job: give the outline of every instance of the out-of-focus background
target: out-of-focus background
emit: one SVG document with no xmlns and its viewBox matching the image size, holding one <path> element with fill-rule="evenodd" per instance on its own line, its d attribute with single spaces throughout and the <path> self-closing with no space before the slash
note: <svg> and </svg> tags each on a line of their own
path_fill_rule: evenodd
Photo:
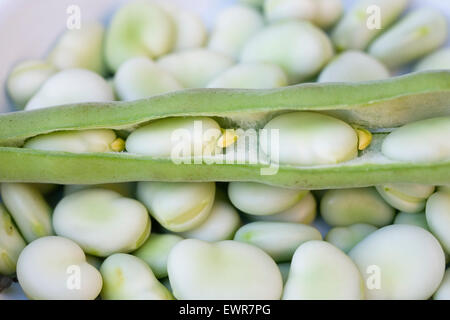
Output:
<svg viewBox="0 0 450 320">
<path fill-rule="evenodd" d="M 58 37 L 66 28 L 67 15 L 66 10 L 69 5 L 78 5 L 81 10 L 81 17 L 83 22 L 92 21 L 102 21 L 106 24 L 111 13 L 127 0 L 40 0 L 0 0 L 0 42 L 2 49 L 0 53 L 0 83 L 2 87 L 0 93 L 0 112 L 12 111 L 12 108 L 7 98 L 4 84 L 8 74 L 16 63 L 26 59 L 31 59 L 44 57 Z M 157 2 L 172 2 L 183 8 L 191 10 L 199 14 L 204 20 L 207 26 L 211 27 L 218 12 L 225 7 L 238 2 L 235 0 L 153 0 Z M 411 8 L 423 6 L 438 8 L 450 18 L 450 0 L 413 0 Z M 343 0 L 346 7 L 359 0 Z"/>
</svg>

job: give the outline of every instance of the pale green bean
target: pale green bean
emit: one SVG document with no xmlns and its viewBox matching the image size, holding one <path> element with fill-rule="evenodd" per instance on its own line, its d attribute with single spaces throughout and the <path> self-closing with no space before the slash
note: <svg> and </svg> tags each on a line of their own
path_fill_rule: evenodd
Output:
<svg viewBox="0 0 450 320">
<path fill-rule="evenodd" d="M 157 280 L 149 266 L 142 260 L 132 255 L 120 253 L 116 253 L 108 257 L 103 263 L 100 270 L 104 283 L 101 293 L 102 300 L 172 300 L 173 298 L 170 292 Z"/>
<path fill-rule="evenodd" d="M 383 226 L 391 223 L 394 218 L 395 210 L 384 201 L 374 188 L 359 188 L 355 189 L 339 189 L 327 191 L 320 201 L 320 212 L 323 219 L 331 226 L 347 226 L 358 223 L 365 223 L 377 226 Z"/>
<path fill-rule="evenodd" d="M 170 252 L 173 247 L 179 242 L 183 240 L 183 238 L 177 235 L 171 234 L 162 234 L 152 233 L 144 244 L 137 250 L 132 253 L 134 255 L 146 262 L 152 270 L 156 278 L 160 279 L 161 278 L 167 277 L 167 260 Z"/>
<path fill-rule="evenodd" d="M 130 252 L 140 247 L 146 240 L 150 233 L 151 221 L 144 205 L 133 199 L 123 197 L 114 191 L 103 189 L 88 189 L 73 193 L 63 198 L 56 206 L 53 215 L 53 225 L 57 235 L 71 239 L 81 246 L 86 253 L 101 257 L 106 257 L 114 253 L 123 252 Z"/>
<path fill-rule="evenodd" d="M 215 183 L 211 182 L 197 183 L 159 182 L 139 182 L 137 188 L 137 198 L 144 203 L 153 217 L 165 228 L 171 231 L 177 232 L 188 231 L 198 226 L 206 220 L 211 211 L 214 202 L 215 190 Z"/>
<path fill-rule="evenodd" d="M 229 240 L 212 243 L 191 239 L 180 241 L 171 251 L 168 260 L 168 273 L 174 296 L 178 299 L 240 300 L 257 299 L 267 300 L 280 299 L 282 292 L 282 278 L 279 268 L 271 258 L 259 248 L 247 244 Z"/>
<path fill-rule="evenodd" d="M 51 214 L 52 210 L 44 198 L 34 186 L 30 184 L 16 183 L 1 183 L 0 188 L 1 196 L 6 207 L 10 213 L 20 232 L 26 241 L 29 242 L 41 237 L 48 236 L 53 234 L 53 229 L 51 223 Z"/>
<path fill-rule="evenodd" d="M 315 228 L 311 226 L 294 223 L 280 222 L 252 222 L 241 227 L 235 234 L 234 240 L 247 243 L 253 245 L 262 249 L 273 258 L 275 262 L 287 262 L 291 260 L 296 249 L 302 244 L 311 240 L 322 240 L 322 237 L 319 231 Z"/>
<path fill-rule="evenodd" d="M 26 245 L 26 244 L 21 235 L 17 229 L 5 207 L 0 202 L 0 275 L 4 275 L 9 276 L 14 274 L 16 270 L 16 266 L 19 255 Z"/>
</svg>

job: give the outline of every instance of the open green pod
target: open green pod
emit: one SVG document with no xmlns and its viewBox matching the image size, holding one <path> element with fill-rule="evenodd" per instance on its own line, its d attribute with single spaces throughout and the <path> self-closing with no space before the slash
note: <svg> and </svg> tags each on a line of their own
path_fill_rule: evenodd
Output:
<svg viewBox="0 0 450 320">
<path fill-rule="evenodd" d="M 445 141 L 450 113 L 448 102 L 450 95 L 450 72 L 441 71 L 415 74 L 379 81 L 349 84 L 305 84 L 283 88 L 259 90 L 225 89 L 199 89 L 179 91 L 142 100 L 125 102 L 87 103 L 0 115 L 0 181 L 10 181 L 73 184 L 86 184 L 137 181 L 253 181 L 279 186 L 306 189 L 344 188 L 370 186 L 391 183 L 417 183 L 435 185 L 449 184 L 450 178 L 449 140 Z M 248 161 L 224 161 L 224 155 L 188 156 L 177 163 L 169 156 L 144 155 L 127 152 L 80 153 L 34 150 L 20 147 L 28 138 L 55 131 L 109 128 L 122 132 L 146 125 L 150 126 L 161 119 L 168 120 L 172 118 L 206 117 L 217 122 L 221 128 L 228 128 L 258 131 L 276 117 L 293 111 L 326 116 L 344 124 L 346 133 L 349 127 L 355 128 L 359 144 L 372 135 L 372 141 L 364 151 L 352 151 L 337 163 L 295 165 L 271 162 L 263 157 L 254 162 Z M 398 159 L 390 146 L 414 147 L 419 153 L 422 146 L 427 149 L 428 158 Z M 404 127 L 390 141 L 386 156 L 382 147 L 389 132 L 395 127 Z M 437 117 L 442 120 L 426 122 L 422 125 L 412 126 L 412 122 Z M 444 130 L 432 141 L 434 146 L 441 144 L 440 149 L 433 149 L 428 138 L 440 130 Z M 422 131 L 427 139 L 420 139 L 420 132 L 410 135 L 416 128 Z M 442 151 L 439 155 L 428 153 Z M 426 127 L 434 128 L 427 132 Z"/>
</svg>

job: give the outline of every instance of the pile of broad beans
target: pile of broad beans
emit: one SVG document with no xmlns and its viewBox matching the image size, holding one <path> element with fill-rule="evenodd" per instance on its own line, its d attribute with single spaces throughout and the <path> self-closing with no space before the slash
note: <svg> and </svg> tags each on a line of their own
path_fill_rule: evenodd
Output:
<svg viewBox="0 0 450 320">
<path fill-rule="evenodd" d="M 264 299 L 450 299 L 450 219 L 450 70 L 450 49 L 442 49 L 450 27 L 441 12 L 425 7 L 406 12 L 409 0 L 359 0 L 344 13 L 342 0 L 243 0 L 219 13 L 210 31 L 197 15 L 166 3 L 131 1 L 116 10 L 107 26 L 83 21 L 81 29 L 62 33 L 45 59 L 24 61 L 13 68 L 5 86 L 13 103 L 24 111 L 0 115 L 0 275 L 17 281 L 29 299 Z M 368 28 L 369 6 L 378 8 L 381 16 L 379 28 Z M 250 157 L 258 149 L 256 162 L 218 163 L 229 157 Z M 402 67 L 412 64 L 414 74 L 391 78 Z"/>
</svg>

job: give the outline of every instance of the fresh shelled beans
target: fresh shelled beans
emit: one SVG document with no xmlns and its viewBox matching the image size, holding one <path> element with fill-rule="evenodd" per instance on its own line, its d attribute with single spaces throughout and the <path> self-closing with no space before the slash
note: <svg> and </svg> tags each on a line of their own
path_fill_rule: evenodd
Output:
<svg viewBox="0 0 450 320">
<path fill-rule="evenodd" d="M 450 48 L 445 48 L 440 50 L 436 51 L 419 61 L 414 68 L 414 71 L 421 72 L 419 71 L 437 70 L 446 69 L 450 69 Z"/>
<path fill-rule="evenodd" d="M 136 57 L 128 60 L 122 64 L 117 71 L 114 78 L 114 87 L 119 98 L 124 101 L 131 100 L 135 100 L 182 89 L 182 85 L 168 72 L 149 59 L 144 57 Z"/>
<path fill-rule="evenodd" d="M 287 84 L 287 79 L 286 75 L 282 69 L 276 65 L 268 63 L 244 63 L 233 66 L 219 75 L 208 84 L 208 88 L 233 88 L 256 89 L 276 88 L 286 86 Z"/>
<path fill-rule="evenodd" d="M 26 244 L 11 218 L 10 214 L 9 214 L 4 206 L 0 203 L 0 274 L 9 276 L 13 275 L 16 271 L 16 266 L 18 258 L 20 254 L 26 245 Z"/>
<path fill-rule="evenodd" d="M 131 153 L 155 156 L 156 157 L 171 157 L 173 152 L 182 152 L 187 149 L 187 156 L 194 155 L 198 148 L 201 155 L 206 151 L 214 151 L 217 143 L 218 136 L 207 137 L 207 132 L 212 131 L 216 132 L 220 134 L 220 126 L 214 119 L 206 117 L 187 117 L 183 118 L 179 118 L 168 118 L 155 121 L 145 126 L 138 128 L 129 135 L 126 141 L 126 150 Z M 184 139 L 182 134 L 188 132 L 190 139 Z M 199 135 L 194 133 L 197 127 L 201 130 Z M 178 148 L 174 150 L 175 142 L 174 144 L 175 137 Z M 175 132 L 180 132 L 179 137 L 172 133 Z"/>
<path fill-rule="evenodd" d="M 364 295 L 362 278 L 355 264 L 347 255 L 337 248 L 330 244 L 324 241 L 313 240 L 300 245 L 295 252 L 292 260 L 288 278 L 284 290 L 283 299 L 288 300 L 334 299 L 347 300 L 358 300 L 363 299 Z"/>
<path fill-rule="evenodd" d="M 116 253 L 108 257 L 102 264 L 100 270 L 103 281 L 103 287 L 100 295 L 102 299 L 107 300 L 172 300 L 173 298 L 171 294 L 164 285 L 159 282 L 148 265 L 140 259 L 132 255 L 120 253 Z"/>
<path fill-rule="evenodd" d="M 62 299 L 93 300 L 98 296 L 102 288 L 103 281 L 99 271 L 87 262 L 85 254 L 81 248 L 73 241 L 62 237 L 52 236 L 48 236 L 36 240 L 31 243 L 22 251 L 17 264 L 17 277 L 20 285 L 28 298 L 37 300 L 48 299 Z"/>
<path fill-rule="evenodd" d="M 285 71 L 288 77 L 289 84 L 294 84 L 307 79 L 318 73 L 322 68 L 333 56 L 333 48 L 330 41 L 324 32 L 308 22 L 302 21 L 290 20 L 266 26 L 248 41 L 243 48 L 240 57 L 241 61 L 248 63 L 263 62 L 277 64 Z"/>
<path fill-rule="evenodd" d="M 0 277 L 17 278 L 26 296 L 32 299 L 381 299 L 448 299 L 449 216 L 450 174 L 450 73 L 448 69 L 448 49 L 432 52 L 443 44 L 448 26 L 441 13 L 423 7 L 400 17 L 410 0 L 359 0 L 343 14 L 341 0 L 244 0 L 221 11 L 212 25 L 206 25 L 197 15 L 169 3 L 140 0 L 127 3 L 114 13 L 106 26 L 91 21 L 61 35 L 47 56 L 17 65 L 7 82 L 8 94 L 18 109 L 26 105 L 27 111 L 0 115 Z M 423 57 L 408 75 L 396 76 L 399 67 Z"/>
<path fill-rule="evenodd" d="M 200 17 L 189 11 L 183 10 L 168 2 L 160 2 L 159 5 L 169 14 L 173 21 L 175 29 L 175 37 L 173 46 L 173 50 L 177 51 L 202 47 L 205 43 L 208 37 L 206 27 Z"/>
<path fill-rule="evenodd" d="M 450 300 L 450 268 L 448 268 L 445 273 L 443 280 L 440 286 L 433 296 L 434 301 L 435 300 Z"/>
<path fill-rule="evenodd" d="M 356 158 L 358 154 L 358 133 L 348 124 L 338 119 L 329 116 L 311 112 L 298 112 L 284 114 L 274 118 L 267 123 L 264 128 L 266 130 L 279 130 L 279 135 L 278 148 L 262 142 L 260 146 L 263 151 L 268 154 L 272 161 L 278 161 L 285 164 L 305 166 L 328 164 L 334 164 L 350 160 Z"/>
<path fill-rule="evenodd" d="M 147 211 L 143 204 L 133 199 L 123 197 L 114 191 L 101 189 L 87 189 L 65 196 L 57 205 L 53 214 L 52 221 L 56 234 L 76 241 L 86 253 L 96 256 L 105 257 L 118 252 L 130 252 L 140 247 L 146 240 L 150 234 L 151 222 Z"/>
<path fill-rule="evenodd" d="M 450 117 L 441 117 L 435 118 L 427 119 L 411 123 L 395 130 L 387 136 L 382 145 L 382 153 L 390 159 L 417 162 L 425 162 L 444 161 L 450 158 L 450 139 L 446 138 L 450 136 Z"/>
<path fill-rule="evenodd" d="M 110 190 L 120 194 L 124 197 L 130 198 L 134 196 L 135 187 L 135 183 L 111 183 L 107 184 L 102 184 L 80 185 L 64 185 L 63 190 L 63 195 L 66 196 L 73 193 L 83 190 L 88 189 L 97 188 Z"/>
<path fill-rule="evenodd" d="M 395 210 L 386 203 L 374 188 L 358 188 L 354 189 L 340 189 L 327 191 L 323 196 L 320 203 L 320 210 L 322 218 L 331 226 L 349 226 L 354 224 L 363 223 L 369 224 L 380 227 L 392 223 L 394 218 Z"/>
<path fill-rule="evenodd" d="M 338 248 L 347 253 L 358 243 L 366 237 L 373 232 L 377 230 L 377 227 L 369 224 L 360 223 L 342 227 L 335 227 L 330 230 L 327 234 L 325 238 L 326 241 L 334 245 Z"/>
<path fill-rule="evenodd" d="M 137 197 L 148 209 L 151 215 L 165 228 L 171 231 L 177 232 L 188 231 L 198 226 L 206 220 L 210 213 L 214 203 L 215 191 L 215 184 L 211 182 L 197 183 L 156 182 L 139 182 L 137 188 Z"/>
<path fill-rule="evenodd" d="M 106 69 L 103 58 L 103 47 L 104 27 L 99 23 L 83 24 L 82 28 L 70 30 L 66 31 L 58 40 L 55 46 L 49 54 L 48 61 L 59 70 L 73 68 L 77 68 L 86 69 L 97 73 L 103 76 L 106 72 Z"/>
<path fill-rule="evenodd" d="M 148 1 L 135 1 L 121 7 L 114 15 L 107 30 L 105 40 L 105 60 L 107 65 L 110 70 L 115 72 L 123 62 L 131 58 L 139 56 L 143 56 L 151 58 L 156 58 L 167 53 L 172 49 L 175 39 L 175 27 L 170 15 L 159 6 Z M 130 38 L 130 32 L 134 34 Z"/>
<path fill-rule="evenodd" d="M 152 233 L 145 243 L 135 251 L 131 254 L 141 259 L 148 264 L 154 274 L 156 278 L 160 279 L 168 276 L 167 267 L 167 262 L 169 254 L 172 248 L 179 242 L 183 240 L 183 238 L 177 235 L 173 234 L 164 234 Z"/>
<path fill-rule="evenodd" d="M 427 200 L 426 207 L 426 220 L 430 230 L 436 237 L 440 242 L 446 253 L 450 255 L 450 192 L 441 191 L 434 194 Z"/>
<path fill-rule="evenodd" d="M 311 192 L 308 192 L 303 198 L 294 205 L 287 209 L 278 213 L 266 215 L 250 215 L 246 216 L 249 218 L 254 217 L 256 220 L 269 221 L 288 222 L 306 224 L 311 224 L 315 220 L 317 211 L 317 204 L 315 199 Z"/>
<path fill-rule="evenodd" d="M 434 10 L 428 9 L 418 9 L 410 13 L 372 43 L 369 49 L 369 53 L 391 68 L 398 67 L 413 61 L 426 55 L 434 51 L 444 44 L 447 37 L 448 27 L 445 16 L 439 11 Z"/>
<path fill-rule="evenodd" d="M 71 131 L 61 131 L 37 136 L 30 139 L 25 143 L 24 148 L 52 151 L 62 151 L 75 153 L 98 152 L 118 152 L 124 150 L 124 141 L 116 136 L 116 134 L 113 130 L 105 129 L 99 129 L 95 130 Z"/>
<path fill-rule="evenodd" d="M 13 218 L 21 234 L 27 242 L 31 242 L 39 237 L 48 236 L 53 234 L 53 228 L 51 222 L 51 209 L 45 199 L 33 185 L 21 183 L 2 183 L 0 186 L 0 193 L 3 201 L 6 207 Z"/>
<path fill-rule="evenodd" d="M 168 260 L 168 274 L 175 299 L 232 299 L 236 300 L 253 299 L 273 300 L 281 298 L 283 285 L 280 270 L 272 258 L 259 248 L 248 244 L 229 240 L 211 243 L 193 239 L 187 239 L 178 243 L 170 252 Z"/>
<path fill-rule="evenodd" d="M 366 284 L 365 288 L 365 295 L 367 299 L 429 299 L 439 286 L 443 278 L 445 269 L 445 256 L 440 244 L 432 234 L 420 227 L 408 225 L 396 224 L 384 227 L 372 233 L 356 245 L 349 253 L 350 258 L 356 263 Z"/>
<path fill-rule="evenodd" d="M 241 220 L 239 215 L 234 207 L 220 196 L 216 196 L 216 198 L 209 214 L 205 221 L 195 228 L 179 233 L 185 238 L 189 238 L 212 242 L 232 239 L 234 234 L 241 224 Z"/>
<path fill-rule="evenodd" d="M 348 10 L 332 32 L 331 38 L 334 44 L 339 51 L 350 50 L 364 50 L 374 38 L 378 35 L 398 18 L 406 8 L 411 0 L 398 0 L 394 1 L 386 0 L 361 0 L 355 2 L 353 6 Z M 373 15 L 376 13 L 372 8 L 379 8 L 379 14 L 381 19 L 379 19 L 380 25 L 376 25 L 377 20 L 375 16 L 369 21 L 369 13 Z M 368 21 L 373 25 L 370 29 L 367 27 Z"/>
<path fill-rule="evenodd" d="M 228 195 L 233 205 L 240 210 L 246 213 L 254 215 L 270 215 L 280 213 L 291 208 L 303 198 L 309 191 L 275 187 L 263 184 L 248 182 L 231 182 L 228 186 Z"/>
<path fill-rule="evenodd" d="M 357 82 L 375 80 L 379 80 L 389 78 L 390 74 L 389 70 L 379 61 L 371 56 L 363 52 L 351 50 L 352 51 L 347 51 L 339 55 L 335 58 L 323 69 L 318 78 L 318 82 Z"/>
<path fill-rule="evenodd" d="M 319 231 L 315 228 L 311 226 L 294 223 L 278 222 L 253 222 L 243 226 L 235 233 L 234 240 L 251 244 L 262 249 L 272 257 L 275 262 L 283 262 L 290 261 L 296 249 L 303 243 L 312 240 L 322 240 L 322 237 Z"/>
<path fill-rule="evenodd" d="M 264 3 L 264 12 L 267 19 L 271 22 L 289 19 L 298 19 L 310 21 L 322 28 L 328 28 L 334 24 L 335 24 L 342 14 L 343 8 L 342 0 L 266 0 Z"/>
<path fill-rule="evenodd" d="M 396 216 L 394 220 L 394 224 L 402 224 L 415 225 L 423 228 L 429 231 L 429 228 L 427 222 L 425 212 L 415 213 L 399 212 Z"/>
<path fill-rule="evenodd" d="M 410 213 L 416 213 L 420 212 L 424 210 L 427 198 L 431 196 L 434 191 L 435 187 L 430 185 L 412 184 L 386 184 L 388 185 L 376 186 L 377 190 L 384 200 L 388 203 L 393 207 L 399 210 Z"/>
<path fill-rule="evenodd" d="M 65 104 L 84 102 L 106 102 L 115 100 L 113 91 L 106 81 L 99 75 L 91 71 L 84 69 L 66 69 L 55 74 L 45 81 L 37 92 L 28 102 L 25 107 L 25 110 L 31 110 Z"/>
<path fill-rule="evenodd" d="M 7 92 L 16 107 L 20 109 L 24 108 L 28 102 L 36 93 L 45 81 L 58 71 L 54 66 L 47 62 L 38 60 L 30 60 L 19 63 L 17 66 L 16 65 L 10 74 L 7 81 Z"/>
<path fill-rule="evenodd" d="M 157 65 L 166 70 L 185 88 L 200 88 L 204 87 L 217 76 L 229 68 L 233 65 L 233 60 L 225 55 L 209 50 L 202 48 L 196 49 L 186 50 L 166 55 L 157 61 Z"/>
<path fill-rule="evenodd" d="M 248 6 L 236 5 L 227 8 L 220 12 L 217 18 L 209 40 L 208 47 L 211 50 L 225 55 L 235 59 L 239 57 L 240 52 L 247 41 L 264 26 L 264 20 L 261 14 L 256 10 Z"/>
</svg>

